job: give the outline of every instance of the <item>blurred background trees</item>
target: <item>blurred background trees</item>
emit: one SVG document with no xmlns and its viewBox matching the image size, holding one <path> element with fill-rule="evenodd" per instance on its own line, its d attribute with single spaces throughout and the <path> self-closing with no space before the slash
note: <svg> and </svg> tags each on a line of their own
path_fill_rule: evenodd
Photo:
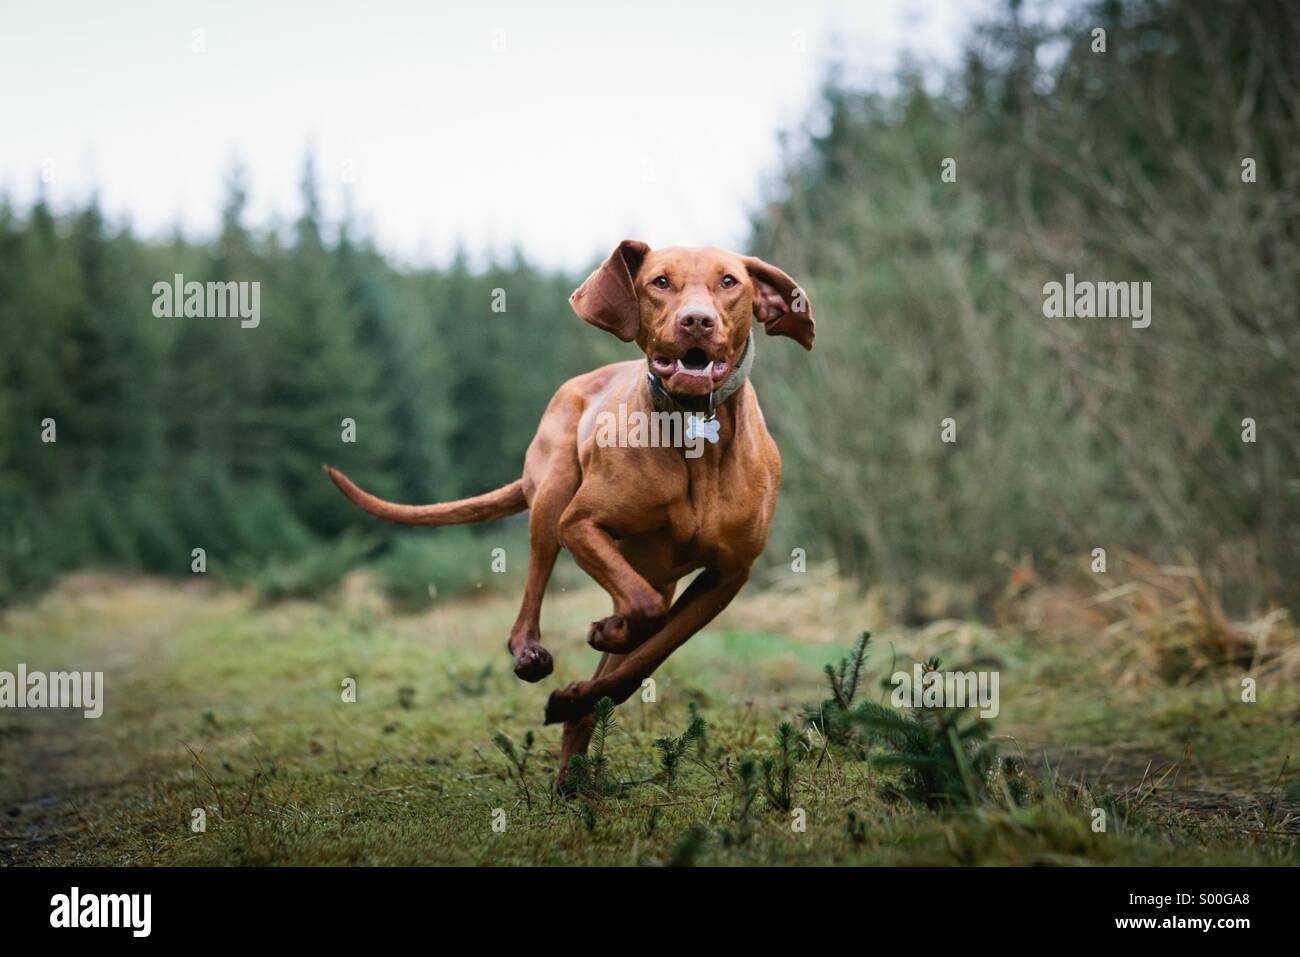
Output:
<svg viewBox="0 0 1300 957">
<path fill-rule="evenodd" d="M 788 465 L 783 530 L 787 539 L 832 547 L 842 566 L 869 580 L 958 581 L 974 586 L 986 602 L 1006 581 L 1007 563 L 1076 561 L 1095 547 L 1125 548 L 1202 567 L 1235 605 L 1300 599 L 1300 247 L 1300 12 L 1293 4 L 1186 2 L 1095 3 L 1055 31 L 1021 22 L 1015 5 L 976 35 L 961 71 L 940 95 L 927 95 L 918 77 L 904 71 L 895 97 L 827 88 L 819 131 L 773 183 L 773 199 L 754 223 L 753 250 L 805 278 L 822 323 L 812 361 L 775 347 L 765 350 L 755 378 L 763 386 L 780 382 L 783 406 L 771 414 Z M 1152 282 L 1153 324 L 1139 331 L 1120 319 L 1044 320 L 1042 286 L 1071 272 L 1079 278 Z M 957 421 L 956 445 L 936 441 L 944 417 Z M 1252 446 L 1240 439 L 1244 417 L 1266 430 Z M 941 182 L 941 163 L 956 159 L 957 182 Z M 1092 52 L 1094 28 L 1106 30 L 1106 55 Z M 1256 182 L 1242 182 L 1243 159 L 1256 161 Z"/>
<path fill-rule="evenodd" d="M 976 609 L 995 600 L 1013 564 L 1073 566 L 1096 546 L 1198 564 L 1233 606 L 1300 605 L 1300 248 L 1300 14 L 1293 3 L 1105 0 L 1054 26 L 1025 22 L 1014 2 L 972 37 L 963 67 L 936 92 L 905 66 L 888 92 L 854 90 L 832 75 L 754 218 L 751 251 L 784 267 L 809 290 L 819 322 L 818 347 L 809 355 L 781 340 L 761 341 L 754 379 L 786 462 L 785 486 L 768 562 L 782 566 L 795 546 L 867 584 L 961 583 Z M 348 508 L 318 469 L 328 459 L 383 496 L 421 502 L 475 494 L 516 478 L 541 410 L 564 378 L 634 352 L 574 318 L 566 298 L 582 276 L 542 273 L 519 255 L 474 271 L 462 256 L 440 269 L 402 269 L 384 260 L 352 222 L 322 223 L 310 158 L 303 171 L 303 216 L 287 234 L 245 224 L 242 174 L 232 172 L 221 233 L 210 243 L 144 241 L 102 219 L 97 202 L 57 215 L 41 202 L 22 212 L 0 199 L 0 603 L 43 587 L 61 570 L 90 566 L 188 574 L 191 547 L 205 547 L 213 572 L 290 593 L 329 586 L 344 570 L 368 562 L 412 586 L 432 567 L 453 580 L 475 531 L 396 532 Z M 1152 326 L 1138 330 L 1122 319 L 1045 320 L 1041 286 L 1070 272 L 1080 279 L 1152 282 Z M 261 281 L 261 326 L 242 330 L 237 320 L 153 318 L 151 286 L 178 273 L 188 280 Z M 40 442 L 43 418 L 57 420 L 58 444 Z M 956 444 L 938 441 L 943 418 L 956 421 Z M 356 444 L 339 441 L 344 417 L 357 421 Z M 1242 418 L 1257 421 L 1258 442 L 1241 442 Z M 1093 53 L 1093 29 L 1106 30 L 1106 54 Z M 1242 182 L 1243 159 L 1255 160 L 1255 183 Z M 946 158 L 955 160 L 956 182 L 940 179 Z"/>
</svg>

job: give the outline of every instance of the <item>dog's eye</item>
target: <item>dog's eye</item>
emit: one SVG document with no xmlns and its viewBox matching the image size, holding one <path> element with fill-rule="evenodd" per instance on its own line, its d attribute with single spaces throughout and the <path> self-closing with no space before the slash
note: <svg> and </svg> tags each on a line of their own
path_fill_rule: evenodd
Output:
<svg viewBox="0 0 1300 957">
<path fill-rule="evenodd" d="M 653 280 L 653 285 L 662 289 L 667 289 L 670 285 L 669 279 L 665 275 L 661 275 Z"/>
<path fill-rule="evenodd" d="M 734 277 L 728 274 L 722 278 L 721 283 L 724 288 L 730 288 L 735 285 L 736 285 L 737 281 Z"/>
</svg>

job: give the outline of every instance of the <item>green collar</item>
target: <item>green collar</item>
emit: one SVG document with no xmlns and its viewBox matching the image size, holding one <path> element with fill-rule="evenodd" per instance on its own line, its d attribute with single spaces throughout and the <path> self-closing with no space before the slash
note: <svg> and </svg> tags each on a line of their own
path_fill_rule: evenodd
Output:
<svg viewBox="0 0 1300 957">
<path fill-rule="evenodd" d="M 650 396 L 655 410 L 659 412 L 682 412 L 707 413 L 711 419 L 715 409 L 723 404 L 743 386 L 751 371 L 755 352 L 754 339 L 752 330 L 743 349 L 739 362 L 722 384 L 708 396 L 688 396 L 669 393 L 657 376 L 647 368 L 647 374 Z"/>
</svg>

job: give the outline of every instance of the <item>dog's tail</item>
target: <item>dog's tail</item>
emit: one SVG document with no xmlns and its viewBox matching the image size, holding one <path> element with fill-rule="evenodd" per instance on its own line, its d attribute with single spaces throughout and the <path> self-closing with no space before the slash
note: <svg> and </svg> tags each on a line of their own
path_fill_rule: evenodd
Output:
<svg viewBox="0 0 1300 957">
<path fill-rule="evenodd" d="M 341 472 L 325 464 L 323 467 L 339 490 L 353 503 L 370 514 L 393 523 L 422 526 L 441 526 L 487 522 L 523 511 L 528 507 L 521 479 L 495 490 L 475 497 L 448 502 L 418 506 L 394 503 L 379 498 L 361 489 Z"/>
</svg>

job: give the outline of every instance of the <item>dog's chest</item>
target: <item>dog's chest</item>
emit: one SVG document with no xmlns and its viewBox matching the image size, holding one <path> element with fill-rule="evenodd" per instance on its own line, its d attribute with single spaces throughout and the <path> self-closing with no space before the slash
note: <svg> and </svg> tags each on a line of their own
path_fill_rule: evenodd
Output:
<svg viewBox="0 0 1300 957">
<path fill-rule="evenodd" d="M 768 490 L 772 477 L 754 469 L 754 463 L 708 462 L 707 456 L 686 463 L 687 474 L 683 492 L 668 508 L 668 522 L 675 563 L 680 565 L 726 567 L 748 564 L 762 549 L 771 512 Z"/>
</svg>

